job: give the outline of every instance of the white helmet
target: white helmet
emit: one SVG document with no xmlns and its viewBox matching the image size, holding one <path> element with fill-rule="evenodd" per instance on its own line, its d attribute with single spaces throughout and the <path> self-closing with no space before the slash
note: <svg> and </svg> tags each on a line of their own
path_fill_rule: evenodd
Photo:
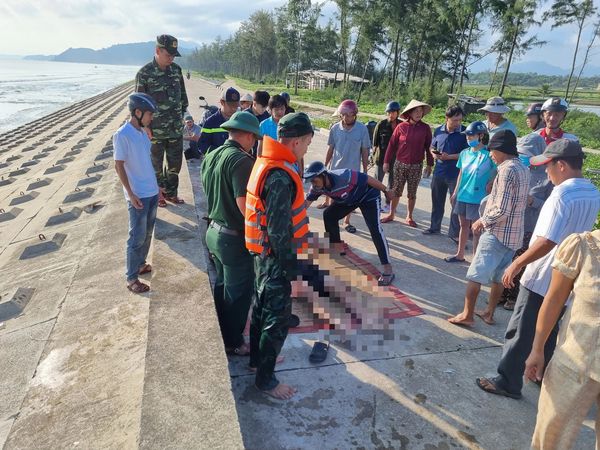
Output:
<svg viewBox="0 0 600 450">
<path fill-rule="evenodd" d="M 541 111 L 559 111 L 568 112 L 568 103 L 563 99 L 559 97 L 551 97 L 544 102 L 542 106 Z"/>
</svg>

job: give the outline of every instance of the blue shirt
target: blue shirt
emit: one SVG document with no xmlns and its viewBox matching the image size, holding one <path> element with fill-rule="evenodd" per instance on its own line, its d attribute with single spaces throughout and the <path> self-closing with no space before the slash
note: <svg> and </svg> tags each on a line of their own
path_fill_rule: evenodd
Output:
<svg viewBox="0 0 600 450">
<path fill-rule="evenodd" d="M 368 185 L 368 176 L 364 173 L 348 169 L 338 169 L 325 172 L 331 184 L 331 189 L 326 188 L 318 190 L 312 186 L 306 198 L 307 201 L 315 201 L 321 195 L 325 195 L 331 198 L 334 202 L 349 205 L 359 204 L 380 198 L 380 191 Z"/>
<path fill-rule="evenodd" d="M 487 195 L 486 188 L 487 184 L 496 171 L 496 166 L 491 158 L 490 153 L 485 147 L 477 151 L 467 148 L 461 152 L 456 166 L 462 171 L 460 183 L 457 196 L 458 201 L 473 204 L 480 204 L 481 200 Z"/>
<path fill-rule="evenodd" d="M 271 116 L 267 119 L 262 121 L 259 126 L 261 134 L 264 136 L 264 135 L 269 136 L 275 140 L 277 140 L 277 125 Z"/>
<path fill-rule="evenodd" d="M 462 125 L 454 131 L 449 133 L 446 128 L 445 124 L 435 129 L 432 140 L 431 147 L 441 152 L 446 153 L 451 155 L 460 153 L 467 145 L 466 136 L 461 133 L 466 128 Z M 458 177 L 459 171 L 456 164 L 456 160 L 449 160 L 445 161 L 437 160 L 433 175 L 450 179 L 454 179 Z"/>
<path fill-rule="evenodd" d="M 198 147 L 201 153 L 205 154 L 223 145 L 228 138 L 228 132 L 220 127 L 227 119 L 222 114 L 221 110 L 218 110 L 215 114 L 211 115 L 205 122 L 202 128 L 199 141 L 198 142 Z"/>
</svg>

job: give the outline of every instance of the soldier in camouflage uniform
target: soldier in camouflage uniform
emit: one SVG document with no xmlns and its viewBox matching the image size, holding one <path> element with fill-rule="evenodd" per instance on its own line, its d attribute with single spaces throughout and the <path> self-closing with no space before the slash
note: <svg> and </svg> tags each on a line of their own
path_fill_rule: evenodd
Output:
<svg viewBox="0 0 600 450">
<path fill-rule="evenodd" d="M 290 399 L 297 390 L 293 387 L 280 383 L 274 375 L 275 363 L 287 336 L 291 309 L 291 281 L 297 278 L 298 266 L 296 251 L 299 243 L 304 241 L 308 231 L 308 221 L 304 204 L 304 194 L 300 177 L 298 163 L 306 153 L 314 132 L 308 116 L 302 113 L 284 115 L 278 125 L 278 142 L 266 136 L 262 154 L 256 162 L 248 184 L 246 203 L 246 246 L 254 256 L 254 262 L 256 297 L 251 319 L 250 334 L 250 367 L 256 369 L 255 383 L 258 389 L 278 399 Z M 260 224 L 256 224 L 257 217 Z"/>
<path fill-rule="evenodd" d="M 156 101 L 158 108 L 152 123 L 152 162 L 156 173 L 158 184 L 164 192 L 165 199 L 174 203 L 184 203 L 177 195 L 178 185 L 178 175 L 181 169 L 183 153 L 182 120 L 188 106 L 188 101 L 181 68 L 173 62 L 175 56 L 181 56 L 177 48 L 177 39 L 169 35 L 161 35 L 157 37 L 154 59 L 139 70 L 136 76 L 135 91 L 149 94 Z M 161 198 L 158 206 L 166 206 L 165 200 Z M 164 163 L 166 153 L 166 168 Z"/>
</svg>

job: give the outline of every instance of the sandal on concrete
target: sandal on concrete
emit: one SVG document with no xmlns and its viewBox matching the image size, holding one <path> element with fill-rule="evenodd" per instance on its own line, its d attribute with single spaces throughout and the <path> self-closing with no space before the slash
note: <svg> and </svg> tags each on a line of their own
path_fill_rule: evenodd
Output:
<svg viewBox="0 0 600 450">
<path fill-rule="evenodd" d="M 138 274 L 141 275 L 153 272 L 152 271 L 152 266 L 149 264 L 145 264 L 139 269 Z"/>
<path fill-rule="evenodd" d="M 321 342 L 315 342 L 313 346 L 312 350 L 309 356 L 309 361 L 312 363 L 320 363 L 326 360 L 329 347 L 329 344 Z"/>
<path fill-rule="evenodd" d="M 172 203 L 177 204 L 184 204 L 185 202 L 185 201 L 177 196 L 166 196 L 165 199 L 166 200 Z"/>
<path fill-rule="evenodd" d="M 395 273 L 390 273 L 392 274 L 382 274 L 378 279 L 378 285 L 381 286 L 387 286 L 391 285 L 391 284 L 395 278 Z"/>
<path fill-rule="evenodd" d="M 132 292 L 138 294 L 144 293 L 150 290 L 150 287 L 136 279 L 133 283 L 128 284 L 127 289 Z"/>
<path fill-rule="evenodd" d="M 445 261 L 449 263 L 461 262 L 465 262 L 465 259 L 460 259 L 455 256 L 448 256 L 450 257 L 445 257 L 444 260 Z"/>
<path fill-rule="evenodd" d="M 248 356 L 250 353 L 250 348 L 249 344 L 244 342 L 244 343 L 239 346 L 235 348 L 226 348 L 226 353 L 227 355 L 238 356 Z"/>
<path fill-rule="evenodd" d="M 354 234 L 352 233 L 356 233 L 356 229 L 353 225 L 349 224 L 347 225 L 346 225 L 344 229 L 348 232 Z"/>
</svg>

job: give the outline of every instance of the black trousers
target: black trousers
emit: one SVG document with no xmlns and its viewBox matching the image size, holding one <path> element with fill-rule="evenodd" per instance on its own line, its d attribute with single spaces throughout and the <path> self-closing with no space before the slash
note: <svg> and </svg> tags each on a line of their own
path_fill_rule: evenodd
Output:
<svg viewBox="0 0 600 450">
<path fill-rule="evenodd" d="M 544 297 L 532 291 L 521 285 L 513 313 L 507 327 L 502 356 L 498 366 L 498 375 L 494 380 L 497 386 L 513 394 L 520 394 L 523 386 L 523 379 L 525 368 L 525 363 L 532 349 L 537 319 Z M 559 319 L 550 334 L 544 348 L 545 365 L 548 364 L 554 352 L 557 340 Z"/>
<path fill-rule="evenodd" d="M 330 242 L 335 243 L 341 242 L 340 236 L 339 221 L 344 217 L 356 209 L 360 209 L 376 248 L 381 264 L 389 264 L 389 251 L 387 242 L 384 235 L 380 220 L 380 216 L 381 208 L 380 204 L 381 200 L 377 199 L 355 204 L 348 205 L 334 202 L 324 210 L 323 217 L 326 232 L 328 233 Z"/>
</svg>

